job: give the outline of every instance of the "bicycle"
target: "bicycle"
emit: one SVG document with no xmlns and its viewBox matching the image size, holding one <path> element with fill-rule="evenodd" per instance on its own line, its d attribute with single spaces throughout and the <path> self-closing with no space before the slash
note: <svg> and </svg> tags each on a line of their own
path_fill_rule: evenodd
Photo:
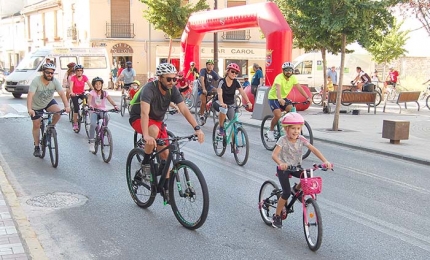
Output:
<svg viewBox="0 0 430 260">
<path fill-rule="evenodd" d="M 73 131 L 75 131 L 75 133 L 79 133 L 81 129 L 81 124 L 83 123 L 88 138 L 89 136 L 89 131 L 90 123 L 88 115 L 88 106 L 87 102 L 88 98 L 87 96 L 89 92 L 87 90 L 86 92 L 79 94 L 76 95 L 79 96 L 85 96 L 77 103 L 79 104 L 78 117 L 77 119 L 78 129 Z M 69 119 L 73 126 L 74 109 L 74 105 L 73 104 L 72 99 L 70 99 L 70 108 Z"/>
<path fill-rule="evenodd" d="M 305 238 L 308 246 L 312 251 L 317 251 L 321 245 L 322 241 L 323 231 L 322 218 L 320 210 L 316 200 L 316 194 L 320 194 L 322 187 L 322 181 L 321 177 L 313 177 L 313 171 L 318 169 L 327 170 L 324 165 L 313 164 L 313 168 L 307 169 L 298 169 L 303 172 L 303 178 L 300 179 L 301 188 L 302 189 L 295 193 L 292 190 L 292 199 L 284 206 L 282 213 L 282 218 L 283 220 L 287 219 L 288 215 L 294 212 L 293 204 L 297 201 L 302 202 L 303 220 L 303 226 Z M 261 186 L 259 194 L 259 203 L 258 205 L 260 214 L 263 220 L 267 225 L 271 226 L 273 221 L 273 216 L 276 211 L 278 201 L 282 194 L 282 189 L 279 189 L 277 184 L 271 180 L 267 180 Z"/>
<path fill-rule="evenodd" d="M 61 110 L 57 112 L 43 112 L 41 119 L 40 129 L 41 135 L 40 141 L 41 153 L 40 159 L 44 159 L 46 153 L 46 149 L 48 146 L 51 163 L 55 169 L 58 165 L 58 146 L 57 133 L 55 128 L 52 124 L 52 116 L 55 114 L 62 114 L 66 110 Z M 48 122 L 45 124 L 45 120 Z"/>
<path fill-rule="evenodd" d="M 217 97 L 217 95 L 216 90 L 211 93 L 206 94 L 206 106 L 202 116 L 205 118 L 202 122 L 200 119 L 200 106 L 201 102 L 198 95 L 196 98 L 195 107 L 195 112 L 194 114 L 197 122 L 199 122 L 199 125 L 202 126 L 206 123 L 207 118 L 212 114 L 214 125 L 218 120 L 218 115 L 214 108 L 213 109 L 212 103 L 216 101 Z"/>
<path fill-rule="evenodd" d="M 387 85 L 386 90 L 386 96 L 385 101 L 389 101 L 387 100 L 394 101 L 398 97 L 398 93 L 396 89 L 397 85 L 398 86 L 400 85 L 398 84 L 394 85 Z"/>
<path fill-rule="evenodd" d="M 165 141 L 169 141 L 168 145 L 159 151 L 154 150 L 150 158 L 150 174 L 146 174 L 143 170 L 142 164 L 139 158 L 143 158 L 144 154 L 143 146 L 144 140 L 139 141 L 140 147 L 132 149 L 127 157 L 126 172 L 127 185 L 131 196 L 134 201 L 139 207 L 146 208 L 150 207 L 154 201 L 157 193 L 161 193 L 163 197 L 164 205 L 170 204 L 173 212 L 176 218 L 185 228 L 193 230 L 202 226 L 207 218 L 209 207 L 209 195 L 207 185 L 204 176 L 198 167 L 190 161 L 184 159 L 184 154 L 180 148 L 186 142 L 197 140 L 197 136 L 194 134 L 181 137 L 177 136 L 164 139 L 157 139 L 157 145 L 165 145 Z M 166 161 L 157 162 L 157 156 L 168 148 L 169 154 Z M 170 173 L 167 189 L 165 189 L 167 174 Z M 172 164 L 172 170 L 169 169 Z"/>
<path fill-rule="evenodd" d="M 430 98 L 430 85 L 428 85 L 424 91 L 422 91 L 420 98 L 420 100 L 424 100 L 425 98 L 426 106 L 429 110 L 430 108 L 429 102 Z"/>
<path fill-rule="evenodd" d="M 235 108 L 235 113 L 234 117 L 231 121 L 227 122 L 227 117 L 224 125 L 225 131 L 225 136 L 220 136 L 218 131 L 219 127 L 219 122 L 216 122 L 214 126 L 212 135 L 213 145 L 214 151 L 217 156 L 222 157 L 226 150 L 227 144 L 231 144 L 231 151 L 234 155 L 235 160 L 238 165 L 241 166 L 245 165 L 248 159 L 249 153 L 249 141 L 247 133 L 239 120 L 239 108 L 244 106 L 229 105 Z M 241 152 L 241 148 L 243 148 L 246 150 Z M 243 159 L 239 157 L 243 154 Z"/>
<path fill-rule="evenodd" d="M 320 91 L 313 94 L 312 97 L 312 102 L 316 105 L 322 105 L 322 98 L 323 92 L 323 88 L 321 85 L 320 90 Z M 328 98 L 328 91 L 326 91 L 326 98 L 325 100 L 329 99 Z"/>
<path fill-rule="evenodd" d="M 113 146 L 113 142 L 112 135 L 107 125 L 107 121 L 108 113 L 114 112 L 116 113 L 120 111 L 114 109 L 106 110 L 102 110 L 95 108 L 90 108 L 91 111 L 102 114 L 101 125 L 99 123 L 99 119 L 95 130 L 95 139 L 94 146 L 95 150 L 92 154 L 97 154 L 99 145 L 101 152 L 103 161 L 108 164 L 112 157 Z"/>
<path fill-rule="evenodd" d="M 375 105 L 376 106 L 377 106 L 381 103 L 382 99 L 382 97 L 381 92 L 377 91 L 375 87 L 377 87 L 372 83 L 370 83 L 367 87 L 371 88 L 373 90 L 367 92 L 376 92 Z M 349 86 L 349 89 L 346 89 L 341 92 L 356 92 L 357 90 L 357 86 L 352 82 L 350 83 L 353 84 Z M 341 100 L 341 104 L 345 106 L 349 106 L 353 103 L 342 102 Z M 374 104 L 372 103 L 369 104 L 373 107 Z M 364 86 L 363 87 L 364 89 Z"/>
<path fill-rule="evenodd" d="M 120 107 L 121 115 L 123 118 L 126 108 L 129 112 L 130 107 L 130 102 L 129 89 L 123 89 L 123 93 L 121 97 L 121 102 Z"/>
<path fill-rule="evenodd" d="M 195 96 L 194 98 L 192 87 L 193 89 L 192 83 L 191 85 L 189 81 L 188 84 L 188 89 L 185 91 L 181 93 L 183 98 L 184 102 L 190 111 L 193 107 L 195 102 Z"/>
<path fill-rule="evenodd" d="M 262 121 L 260 129 L 260 134 L 263 145 L 267 150 L 273 151 L 276 145 L 276 143 L 281 136 L 285 135 L 284 130 L 281 124 L 281 119 L 287 112 L 283 111 L 282 115 L 278 121 L 275 125 L 274 130 L 274 134 L 275 140 L 271 141 L 268 139 L 267 132 L 270 128 L 271 122 L 273 118 L 273 115 L 267 115 Z M 301 131 L 301 135 L 302 135 L 311 143 L 309 144 L 313 144 L 313 133 L 309 123 L 305 121 Z M 308 104 L 308 100 L 304 102 L 292 102 L 293 107 L 291 112 L 296 112 L 295 105 L 300 104 Z M 302 160 L 306 158 L 310 155 L 311 151 L 308 149 L 303 149 L 304 152 L 302 156 Z"/>
</svg>

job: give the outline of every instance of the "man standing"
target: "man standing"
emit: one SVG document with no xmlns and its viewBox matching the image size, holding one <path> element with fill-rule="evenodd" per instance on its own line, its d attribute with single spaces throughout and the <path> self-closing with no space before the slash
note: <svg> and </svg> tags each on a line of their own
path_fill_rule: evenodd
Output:
<svg viewBox="0 0 430 260">
<path fill-rule="evenodd" d="M 338 84 L 337 81 L 338 83 L 338 78 L 336 68 L 335 66 L 332 66 L 330 70 L 328 70 L 327 75 L 329 77 L 329 79 L 330 77 L 334 87 L 336 88 Z"/>
<path fill-rule="evenodd" d="M 206 63 L 206 68 L 201 69 L 199 76 L 200 76 L 199 79 L 200 87 L 198 91 L 198 96 L 200 96 L 201 104 L 199 113 L 200 117 L 200 125 L 204 125 L 205 123 L 205 118 L 203 114 L 205 110 L 207 100 L 207 96 L 211 96 L 211 93 L 214 87 L 219 79 L 219 75 L 213 70 L 214 66 L 214 64 L 213 60 L 209 59 Z"/>
<path fill-rule="evenodd" d="M 34 151 L 33 155 L 40 158 L 41 154 L 39 144 L 39 135 L 41 120 L 44 110 L 51 112 L 59 112 L 60 108 L 54 98 L 54 92 L 57 91 L 61 98 L 67 114 L 70 110 L 65 93 L 62 88 L 60 83 L 53 75 L 56 69 L 54 64 L 50 63 L 43 64 L 43 75 L 34 78 L 30 85 L 27 100 L 27 105 L 28 113 L 31 117 L 33 125 L 32 127 L 32 131 L 34 142 Z M 55 127 L 55 124 L 59 121 L 61 114 L 54 114 L 52 124 L 50 127 Z"/>
</svg>

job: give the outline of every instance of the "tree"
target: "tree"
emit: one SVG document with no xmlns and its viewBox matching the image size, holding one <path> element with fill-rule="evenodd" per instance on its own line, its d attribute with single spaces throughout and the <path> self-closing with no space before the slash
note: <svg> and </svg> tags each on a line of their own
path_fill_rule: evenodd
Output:
<svg viewBox="0 0 430 260">
<path fill-rule="evenodd" d="M 148 9 L 143 11 L 144 13 L 144 17 L 153 25 L 155 29 L 160 30 L 167 34 L 170 38 L 169 47 L 168 62 L 170 62 L 170 58 L 172 45 L 172 39 L 181 37 L 182 33 L 191 14 L 195 12 L 208 9 L 209 7 L 205 0 L 199 0 L 195 5 L 189 4 L 182 4 L 182 0 L 139 0 L 148 6 Z"/>
<path fill-rule="evenodd" d="M 398 0 L 398 2 L 400 2 L 396 7 L 400 9 L 401 13 L 405 16 L 414 15 L 421 23 L 429 35 L 430 37 L 430 1 L 426 0 Z"/>
<path fill-rule="evenodd" d="M 396 23 L 393 27 L 388 29 L 384 31 L 378 31 L 374 32 L 379 36 L 373 40 L 368 43 L 365 47 L 367 51 L 372 54 L 374 60 L 379 64 L 384 64 L 384 70 L 381 78 L 385 78 L 385 68 L 387 64 L 408 52 L 404 47 L 406 42 L 409 38 L 408 36 L 409 30 L 404 31 L 400 31 L 400 27 L 402 26 L 403 22 L 400 23 Z"/>
</svg>

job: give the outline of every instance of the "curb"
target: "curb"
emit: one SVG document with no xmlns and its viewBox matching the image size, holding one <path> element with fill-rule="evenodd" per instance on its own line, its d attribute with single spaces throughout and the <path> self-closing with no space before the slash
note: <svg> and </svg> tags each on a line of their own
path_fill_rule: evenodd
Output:
<svg viewBox="0 0 430 260">
<path fill-rule="evenodd" d="M 18 200 L 15 192 L 13 188 L 9 182 L 5 173 L 2 166 L 0 164 L 0 184 L 1 190 L 8 205 L 13 219 L 20 234 L 21 239 L 27 249 L 26 251 L 31 259 L 48 260 L 43 248 L 38 239 L 37 235 L 34 231 L 23 210 Z"/>
</svg>

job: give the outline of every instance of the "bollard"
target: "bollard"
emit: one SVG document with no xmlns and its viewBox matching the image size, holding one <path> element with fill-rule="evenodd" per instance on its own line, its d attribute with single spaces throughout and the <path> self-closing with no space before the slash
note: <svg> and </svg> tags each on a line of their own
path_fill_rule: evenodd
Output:
<svg viewBox="0 0 430 260">
<path fill-rule="evenodd" d="M 409 121 L 391 120 L 383 120 L 382 138 L 385 138 L 390 139 L 390 143 L 393 144 L 399 144 L 401 139 L 402 140 L 408 140 L 409 138 L 409 131 L 410 123 Z"/>
</svg>

